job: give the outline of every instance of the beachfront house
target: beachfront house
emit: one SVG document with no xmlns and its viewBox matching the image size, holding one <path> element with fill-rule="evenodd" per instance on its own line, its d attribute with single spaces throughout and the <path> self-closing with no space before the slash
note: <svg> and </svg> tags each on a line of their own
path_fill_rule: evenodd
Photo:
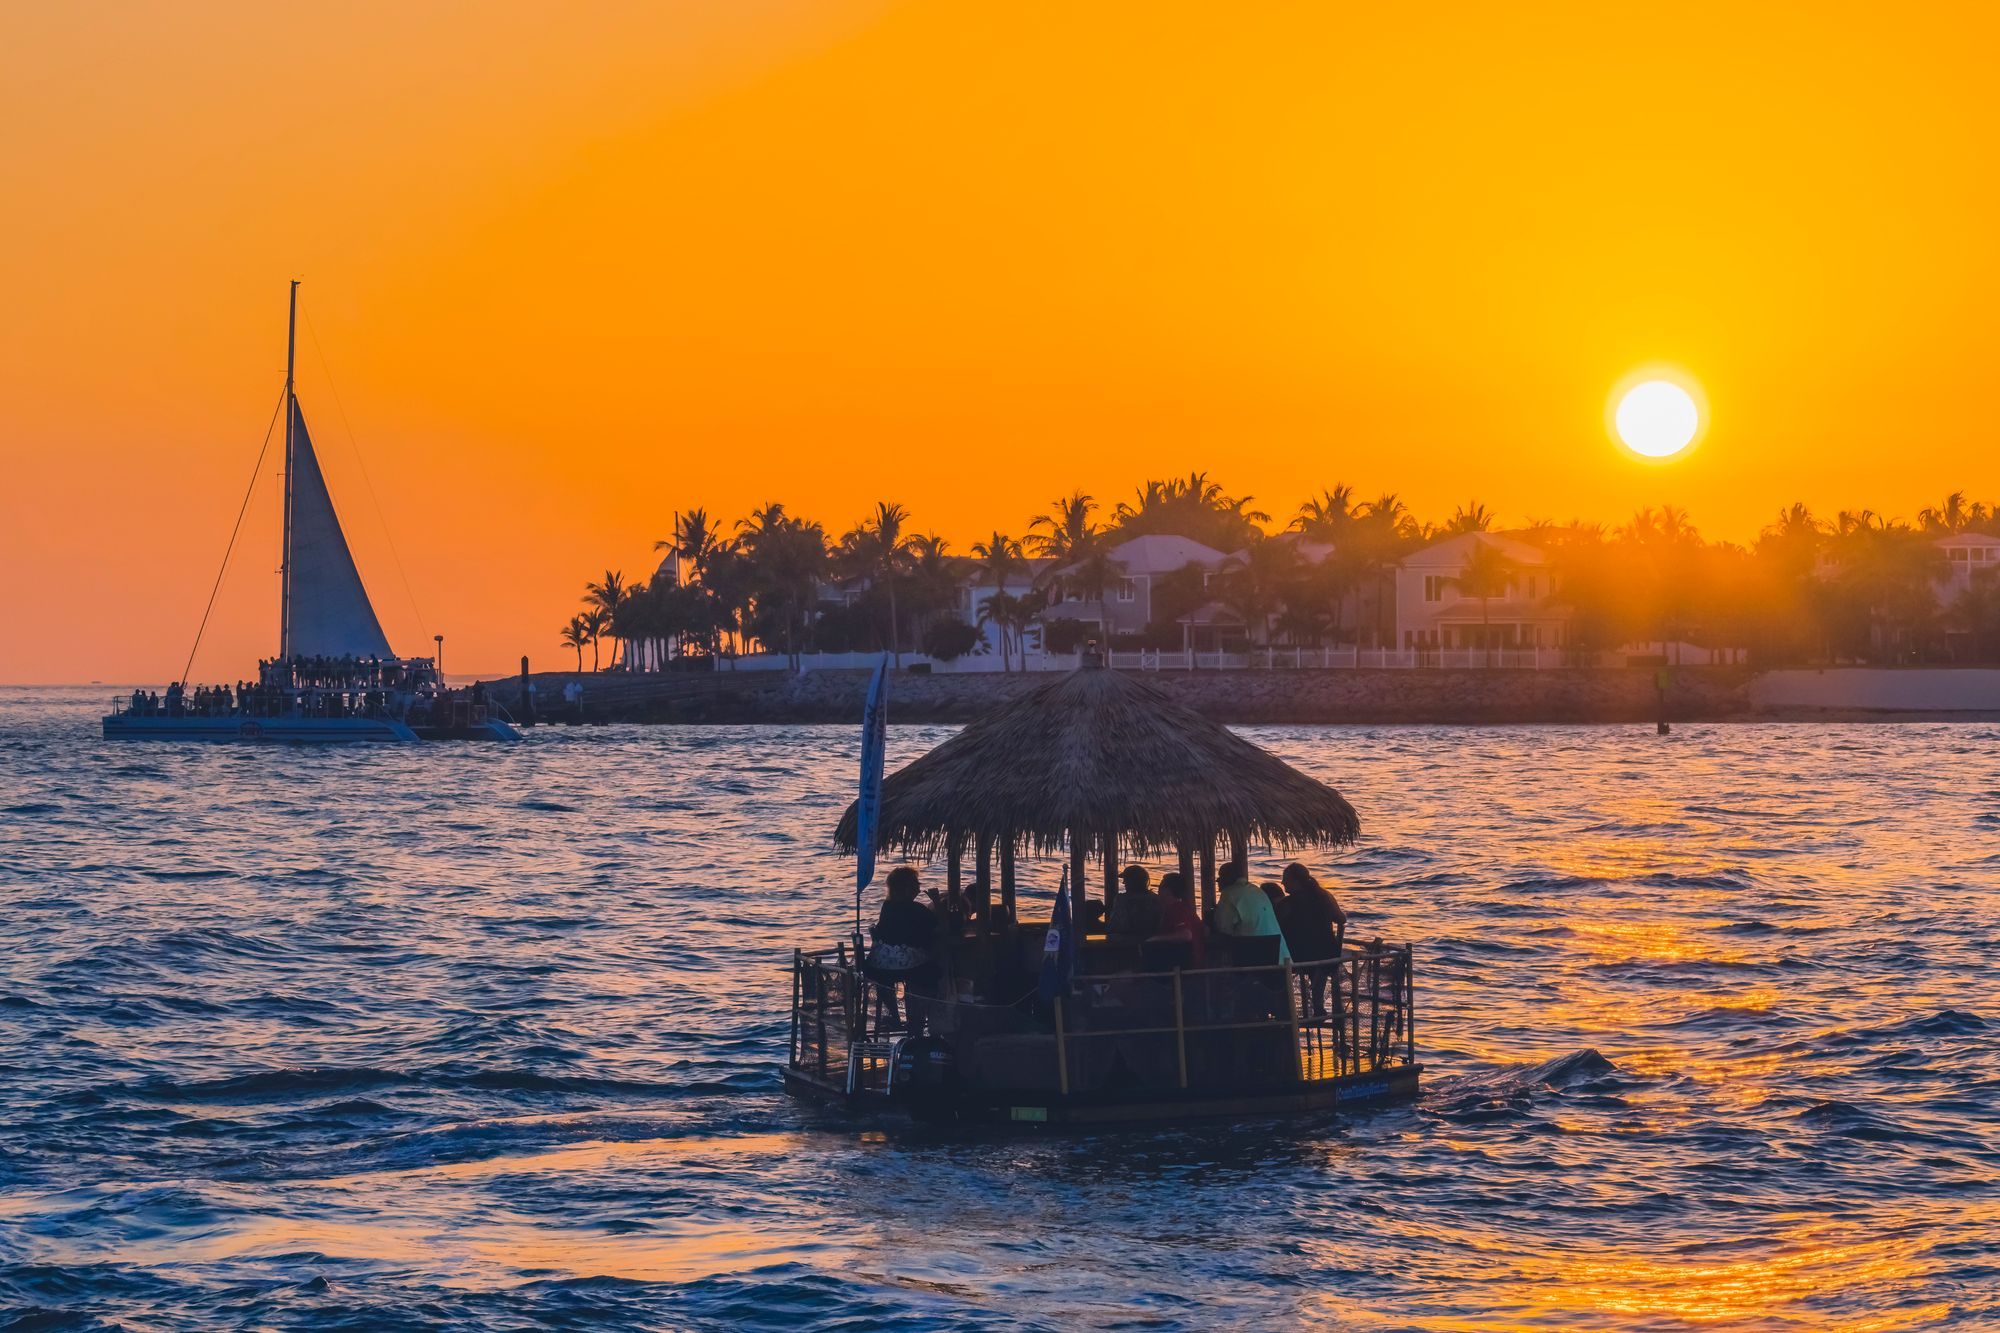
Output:
<svg viewBox="0 0 2000 1333">
<path fill-rule="evenodd" d="M 989 605 L 999 593 L 1018 600 L 1032 597 L 1041 585 L 1052 562 L 1037 558 L 1027 558 L 1020 569 L 1010 574 L 1003 583 L 996 585 L 984 568 L 969 564 L 960 581 L 956 614 L 979 630 L 980 641 L 973 651 L 975 656 L 991 656 L 997 659 L 1001 650 L 1002 627 L 989 612 Z M 1042 649 L 1042 626 L 1031 620 L 1021 628 L 1016 651 L 1036 653 Z"/>
<path fill-rule="evenodd" d="M 1937 587 L 1941 604 L 1949 605 L 1970 586 L 1974 578 L 1990 570 L 1992 577 L 2000 577 L 2000 538 L 1980 533 L 1961 532 L 1937 539 L 1936 544 L 1946 557 L 1946 574 Z"/>
<path fill-rule="evenodd" d="M 1040 617 L 1045 626 L 1061 620 L 1077 621 L 1087 635 L 1108 643 L 1122 636 L 1140 635 L 1160 619 L 1158 593 L 1162 581 L 1193 564 L 1209 575 L 1222 568 L 1228 558 L 1225 554 L 1190 538 L 1168 534 L 1149 534 L 1122 542 L 1107 551 L 1106 569 L 1094 570 L 1088 562 L 1058 570 L 1047 580 L 1051 601 Z M 1101 589 L 1093 585 L 1099 572 L 1105 575 Z"/>
<path fill-rule="evenodd" d="M 1405 651 L 1562 648 L 1568 643 L 1572 609 L 1553 600 L 1558 582 L 1547 551 L 1508 533 L 1473 532 L 1450 537 L 1410 554 L 1400 563 L 1395 576 L 1396 645 Z M 1492 584 L 1480 585 L 1477 568 L 1467 573 L 1481 546 L 1491 554 L 1481 558 L 1498 573 Z"/>
</svg>

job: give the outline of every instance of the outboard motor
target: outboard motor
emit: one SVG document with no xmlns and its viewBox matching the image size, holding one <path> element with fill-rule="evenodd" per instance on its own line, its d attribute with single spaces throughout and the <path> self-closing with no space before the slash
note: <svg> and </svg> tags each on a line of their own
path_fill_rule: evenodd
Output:
<svg viewBox="0 0 2000 1333">
<path fill-rule="evenodd" d="M 890 1065 L 890 1098 L 916 1119 L 930 1122 L 956 1119 L 956 1094 L 958 1079 L 955 1051 L 949 1042 L 938 1036 L 907 1037 L 896 1043 Z"/>
</svg>

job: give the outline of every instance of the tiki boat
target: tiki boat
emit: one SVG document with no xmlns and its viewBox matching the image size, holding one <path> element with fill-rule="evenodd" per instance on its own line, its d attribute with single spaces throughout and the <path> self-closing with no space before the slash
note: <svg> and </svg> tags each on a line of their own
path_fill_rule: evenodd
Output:
<svg viewBox="0 0 2000 1333">
<path fill-rule="evenodd" d="M 1208 940 L 1206 966 L 1194 968 L 1186 942 L 1106 935 L 1099 912 L 1118 891 L 1121 857 L 1171 864 L 1199 891 L 1209 920 L 1217 903 L 1217 860 L 1244 863 L 1247 849 L 1348 845 L 1359 833 L 1354 809 L 1335 791 L 1139 680 L 1087 663 L 1030 689 L 884 781 L 872 840 L 878 852 L 944 862 L 947 881 L 975 904 L 972 925 L 944 945 L 935 976 L 913 984 L 871 967 L 858 915 L 852 938 L 793 958 L 788 1090 L 806 1099 L 939 1121 L 1080 1124 L 1326 1111 L 1414 1097 L 1418 1080 L 1411 947 L 1338 940 L 1331 959 L 1280 963 L 1275 940 Z M 1050 919 L 1028 923 L 1016 913 L 1020 859 L 1067 856 Z M 857 851 L 858 801 L 835 831 L 841 850 Z M 1092 871 L 1101 871 L 1102 896 L 1084 890 Z"/>
</svg>

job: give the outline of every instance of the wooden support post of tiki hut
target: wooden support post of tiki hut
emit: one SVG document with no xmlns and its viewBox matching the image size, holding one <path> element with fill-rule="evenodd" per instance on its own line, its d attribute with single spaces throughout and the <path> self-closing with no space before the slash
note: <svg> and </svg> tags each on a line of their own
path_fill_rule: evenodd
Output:
<svg viewBox="0 0 2000 1333">
<path fill-rule="evenodd" d="M 1205 838 L 1199 850 L 1200 862 L 1201 896 L 1204 919 L 1211 917 L 1215 910 L 1217 901 L 1215 848 L 1212 840 Z"/>
<path fill-rule="evenodd" d="M 1088 837 L 1079 830 L 1072 830 L 1069 837 L 1070 847 L 1070 882 L 1072 921 L 1081 924 L 1082 918 L 1081 908 L 1085 900 L 1085 874 L 1087 863 Z"/>
<path fill-rule="evenodd" d="M 1233 832 L 1229 835 L 1230 847 L 1230 863 L 1242 869 L 1247 877 L 1247 852 L 1244 837 L 1240 832 Z"/>
<path fill-rule="evenodd" d="M 992 901 L 991 874 L 993 846 L 993 836 L 988 833 L 980 833 L 977 842 L 977 876 L 978 896 L 975 900 L 980 922 L 980 932 L 983 936 L 989 932 L 990 920 L 989 910 Z"/>
<path fill-rule="evenodd" d="M 1189 901 L 1193 901 L 1193 891 L 1195 882 L 1194 855 L 1192 845 L 1184 839 L 1179 842 L 1177 847 L 1178 859 L 1178 870 L 1189 893 Z"/>
<path fill-rule="evenodd" d="M 1001 902 L 1011 919 L 1016 915 L 1015 886 L 1015 845 L 1011 834 L 1000 842 L 1000 882 Z"/>
<path fill-rule="evenodd" d="M 954 894 L 960 890 L 963 846 L 962 839 L 955 836 L 947 840 L 947 887 Z"/>
<path fill-rule="evenodd" d="M 1104 889 L 1104 901 L 1108 917 L 1109 910 L 1116 900 L 1119 869 L 1117 840 L 1115 835 L 1107 835 L 1104 841 L 1103 854 Z"/>
</svg>

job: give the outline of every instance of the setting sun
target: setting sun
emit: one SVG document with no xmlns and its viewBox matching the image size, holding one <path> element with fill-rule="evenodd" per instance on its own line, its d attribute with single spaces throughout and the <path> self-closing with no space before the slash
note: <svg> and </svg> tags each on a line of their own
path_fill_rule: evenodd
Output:
<svg viewBox="0 0 2000 1333">
<path fill-rule="evenodd" d="M 1625 392 L 1618 402 L 1615 415 L 1616 432 L 1621 441 L 1634 452 L 1650 458 L 1667 458 L 1679 454 L 1693 441 L 1701 425 L 1701 412 L 1692 395 L 1684 388 L 1668 380 L 1654 379 L 1637 384 Z"/>
</svg>

